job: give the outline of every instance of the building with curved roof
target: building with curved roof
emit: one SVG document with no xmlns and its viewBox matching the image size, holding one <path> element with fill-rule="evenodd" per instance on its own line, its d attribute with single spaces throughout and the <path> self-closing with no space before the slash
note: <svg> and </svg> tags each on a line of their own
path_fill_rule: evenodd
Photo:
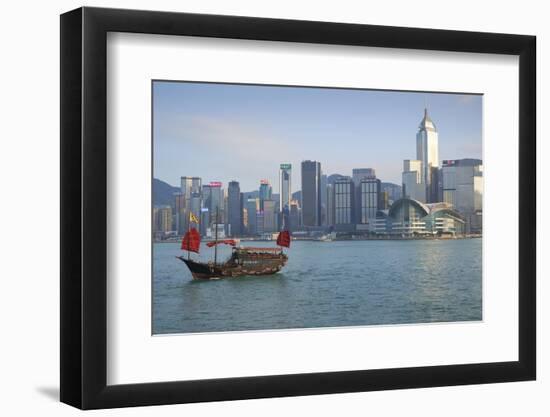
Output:
<svg viewBox="0 0 550 417">
<path fill-rule="evenodd" d="M 382 212 L 378 212 L 375 232 L 389 234 L 408 236 L 415 235 L 456 234 L 463 234 L 465 221 L 463 217 L 447 203 L 434 203 L 428 204 L 409 198 L 402 198 L 393 203 L 387 213 Z"/>
</svg>

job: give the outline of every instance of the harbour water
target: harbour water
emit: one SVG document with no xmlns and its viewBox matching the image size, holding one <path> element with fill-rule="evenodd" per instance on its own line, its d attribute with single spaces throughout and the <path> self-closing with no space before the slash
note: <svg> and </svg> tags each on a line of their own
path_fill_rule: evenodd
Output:
<svg viewBox="0 0 550 417">
<path fill-rule="evenodd" d="M 290 261 L 280 273 L 269 276 L 232 278 L 209 281 L 195 281 L 183 262 L 174 257 L 182 254 L 178 243 L 154 243 L 153 251 L 153 334 L 210 332 L 350 326 L 461 321 L 476 321 L 482 319 L 482 239 L 445 240 L 336 241 L 332 242 L 294 241 L 288 251 Z M 202 245 L 200 256 L 192 254 L 192 259 L 213 260 L 213 250 Z M 229 256 L 230 248 L 219 246 L 218 251 L 219 260 Z M 247 246 L 274 246 L 274 242 L 248 242 Z"/>
</svg>

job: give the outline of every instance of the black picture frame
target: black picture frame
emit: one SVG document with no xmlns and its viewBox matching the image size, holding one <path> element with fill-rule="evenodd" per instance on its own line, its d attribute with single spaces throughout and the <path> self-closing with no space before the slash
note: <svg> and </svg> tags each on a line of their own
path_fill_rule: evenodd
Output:
<svg viewBox="0 0 550 417">
<path fill-rule="evenodd" d="M 61 401 L 82 409 L 89 409 L 322 394 L 532 380 L 536 378 L 536 114 L 536 38 L 532 36 L 273 19 L 84 7 L 61 15 L 61 315 Z M 519 59 L 519 293 L 519 361 L 505 362 L 298 374 L 118 385 L 107 386 L 107 284 L 107 121 L 106 98 L 107 89 L 106 50 L 108 32 L 122 32 L 345 45 L 517 55 Z"/>
</svg>

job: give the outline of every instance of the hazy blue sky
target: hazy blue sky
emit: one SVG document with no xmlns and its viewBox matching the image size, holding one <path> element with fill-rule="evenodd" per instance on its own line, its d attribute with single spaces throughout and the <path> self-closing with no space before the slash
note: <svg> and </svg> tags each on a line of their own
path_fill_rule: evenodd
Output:
<svg viewBox="0 0 550 417">
<path fill-rule="evenodd" d="M 278 192 L 278 168 L 280 163 L 292 163 L 292 191 L 300 190 L 300 161 L 308 159 L 320 161 L 323 173 L 351 175 L 352 168 L 375 168 L 379 179 L 400 184 L 403 159 L 416 159 L 416 134 L 427 102 L 429 113 L 439 132 L 439 159 L 481 158 L 482 146 L 482 95 L 441 94 L 362 90 L 234 85 L 179 82 L 154 82 L 153 92 L 154 142 L 154 176 L 173 185 L 179 185 L 179 178 L 186 175 L 202 177 L 204 183 L 221 180 L 226 188 L 227 181 L 236 180 L 240 182 L 242 192 L 258 188 L 260 179 L 269 179 L 273 185 L 274 192 Z"/>
</svg>

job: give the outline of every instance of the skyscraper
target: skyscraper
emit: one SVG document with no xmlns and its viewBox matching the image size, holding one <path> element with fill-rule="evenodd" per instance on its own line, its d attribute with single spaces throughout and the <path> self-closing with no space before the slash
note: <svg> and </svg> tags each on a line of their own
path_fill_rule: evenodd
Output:
<svg viewBox="0 0 550 417">
<path fill-rule="evenodd" d="M 353 168 L 352 171 L 352 178 L 354 185 L 354 201 L 355 201 L 353 209 L 354 213 L 354 218 L 356 223 L 368 223 L 363 221 L 363 216 L 362 214 L 363 210 L 362 206 L 363 200 L 362 196 L 361 181 L 367 179 L 375 178 L 376 176 L 375 169 L 371 168 Z"/>
<path fill-rule="evenodd" d="M 371 168 L 355 168 L 353 169 L 352 170 L 352 179 L 356 186 L 358 186 L 363 179 L 367 178 L 376 177 L 376 174 L 375 169 Z"/>
<path fill-rule="evenodd" d="M 363 224 L 374 224 L 380 201 L 381 185 L 381 181 L 373 177 L 362 179 L 360 183 L 361 209 L 361 215 L 359 220 L 357 221 Z"/>
<path fill-rule="evenodd" d="M 255 198 L 248 198 L 246 203 L 246 207 L 248 222 L 248 235 L 255 235 L 257 232 L 257 214 L 259 210 L 259 199 Z"/>
<path fill-rule="evenodd" d="M 289 222 L 287 226 L 286 226 L 288 230 L 294 231 L 299 229 L 300 225 L 300 221 L 301 217 L 300 213 L 301 211 L 297 200 L 291 200 L 290 205 L 289 218 Z"/>
<path fill-rule="evenodd" d="M 201 205 L 202 199 L 200 191 L 192 193 L 190 200 L 189 209 L 189 210 L 197 219 L 201 219 L 202 215 L 201 210 Z M 191 226 L 196 228 L 200 231 L 200 224 L 192 223 Z M 187 219 L 189 222 L 189 215 Z"/>
<path fill-rule="evenodd" d="M 178 231 L 180 234 L 185 232 L 190 227 L 189 222 L 190 213 L 192 212 L 197 218 L 200 218 L 201 214 L 202 195 L 201 190 L 202 179 L 199 177 L 181 176 L 181 192 L 176 197 L 176 208 L 178 211 L 177 215 L 178 219 Z"/>
<path fill-rule="evenodd" d="M 207 217 L 207 228 L 216 221 L 221 224 L 221 220 L 223 212 L 223 195 L 222 182 L 215 182 L 211 182 L 208 184 L 203 185 L 202 189 L 203 207 L 208 209 L 209 214 Z M 217 212 L 219 219 L 215 219 Z"/>
<path fill-rule="evenodd" d="M 227 234 L 231 236 L 237 236 L 241 235 L 242 229 L 242 201 L 239 182 L 235 181 L 231 181 L 228 185 L 228 195 L 227 200 L 228 204 L 227 211 Z"/>
<path fill-rule="evenodd" d="M 271 200 L 272 198 L 272 188 L 268 180 L 264 179 L 260 181 L 259 193 L 260 205 L 260 209 L 263 210 L 264 206 L 264 201 L 267 200 Z"/>
<path fill-rule="evenodd" d="M 321 173 L 321 187 L 320 191 L 321 209 L 321 225 L 326 227 L 328 218 L 328 211 L 327 194 L 328 180 L 327 175 Z"/>
<path fill-rule="evenodd" d="M 264 200 L 263 219 L 263 232 L 275 232 L 277 228 L 277 223 L 276 212 L 275 208 L 276 202 L 272 200 Z"/>
<path fill-rule="evenodd" d="M 211 186 L 208 184 L 202 185 L 203 208 L 210 208 L 211 200 Z"/>
<path fill-rule="evenodd" d="M 355 222 L 354 215 L 355 191 L 355 186 L 352 179 L 349 177 L 340 177 L 334 184 L 334 195 L 335 225 L 350 225 Z"/>
<path fill-rule="evenodd" d="M 402 187 L 403 197 L 409 198 L 426 203 L 426 188 L 423 182 L 423 172 L 422 168 L 423 166 L 422 161 L 418 160 L 403 160 Z"/>
<path fill-rule="evenodd" d="M 399 185 L 387 182 L 382 182 L 381 187 L 382 185 L 382 192 L 386 192 L 388 196 L 388 203 L 390 206 L 394 202 L 401 198 L 402 198 L 402 185 Z"/>
<path fill-rule="evenodd" d="M 202 181 L 200 177 L 196 177 L 182 176 L 181 179 L 181 192 L 187 200 L 190 198 L 192 193 L 201 193 L 201 185 Z"/>
<path fill-rule="evenodd" d="M 258 210 L 256 214 L 256 234 L 262 234 L 264 231 L 264 214 L 263 210 Z"/>
<path fill-rule="evenodd" d="M 424 117 L 421 122 L 416 137 L 416 144 L 417 148 L 416 155 L 416 159 L 422 161 L 422 182 L 426 189 L 426 203 L 436 202 L 437 198 L 437 192 L 434 192 L 433 182 L 438 180 L 434 178 L 437 174 L 437 170 L 439 166 L 438 137 L 438 133 L 435 125 L 429 116 L 426 108 L 424 112 Z"/>
<path fill-rule="evenodd" d="M 172 231 L 172 209 L 169 205 L 164 207 L 155 207 L 153 210 L 153 232 L 160 232 L 164 233 Z"/>
<path fill-rule="evenodd" d="M 327 225 L 330 226 L 334 226 L 335 222 L 335 207 L 334 184 L 327 184 Z"/>
<path fill-rule="evenodd" d="M 321 166 L 320 162 L 307 160 L 301 162 L 302 201 L 301 203 L 302 213 L 302 226 L 321 226 Z"/>
<path fill-rule="evenodd" d="M 185 212 L 186 205 L 185 196 L 180 192 L 174 193 L 175 203 L 174 205 L 175 209 L 175 228 L 178 234 L 181 235 L 185 234 L 187 226 L 186 215 L 186 210 Z"/>
<path fill-rule="evenodd" d="M 292 197 L 291 184 L 291 164 L 280 164 L 279 177 L 279 205 L 281 212 L 285 207 L 290 208 L 290 202 Z"/>
<path fill-rule="evenodd" d="M 389 208 L 389 192 L 384 190 L 383 186 L 381 186 L 381 191 L 379 195 L 378 209 L 381 210 L 385 210 Z"/>
<path fill-rule="evenodd" d="M 441 169 L 443 189 L 443 201 L 453 206 L 465 219 L 465 229 L 466 233 L 480 233 L 482 229 L 482 213 L 483 209 L 482 205 L 483 191 L 483 168 L 482 161 L 478 159 L 462 159 L 458 160 L 444 160 Z"/>
</svg>

